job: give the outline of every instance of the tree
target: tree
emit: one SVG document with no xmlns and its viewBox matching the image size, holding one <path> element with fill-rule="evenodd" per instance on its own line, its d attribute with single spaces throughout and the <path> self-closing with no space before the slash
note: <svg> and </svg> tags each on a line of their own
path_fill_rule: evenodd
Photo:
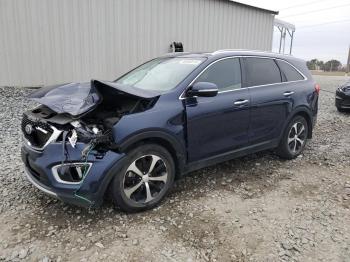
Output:
<svg viewBox="0 0 350 262">
<path fill-rule="evenodd" d="M 327 61 L 324 65 L 324 70 L 327 71 L 338 71 L 341 67 L 342 65 L 340 61 L 333 59 L 329 61 Z"/>
<path fill-rule="evenodd" d="M 317 64 L 319 63 L 318 59 L 312 59 L 309 61 L 307 61 L 307 66 L 309 70 L 316 70 L 317 68 Z"/>
<path fill-rule="evenodd" d="M 316 59 L 311 59 L 311 60 L 306 62 L 307 68 L 310 70 L 315 70 L 316 69 L 315 62 L 318 60 Z"/>
<path fill-rule="evenodd" d="M 317 66 L 319 70 L 324 70 L 324 63 L 321 59 L 319 62 L 318 60 Z"/>
</svg>

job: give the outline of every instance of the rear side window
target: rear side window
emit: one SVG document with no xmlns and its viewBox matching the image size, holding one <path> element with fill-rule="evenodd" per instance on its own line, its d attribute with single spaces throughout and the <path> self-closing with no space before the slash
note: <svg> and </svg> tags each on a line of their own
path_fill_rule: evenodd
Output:
<svg viewBox="0 0 350 262">
<path fill-rule="evenodd" d="M 293 67 L 287 63 L 281 60 L 276 60 L 277 63 L 281 70 L 282 78 L 283 76 L 283 81 L 293 81 L 304 80 L 304 77 Z"/>
<path fill-rule="evenodd" d="M 229 59 L 224 59 L 220 61 L 216 62 L 210 66 L 197 78 L 196 82 L 210 82 L 216 84 L 220 92 L 221 91 L 225 91 L 237 89 L 241 88 L 241 74 L 240 63 L 238 58 L 227 58 Z"/>
<path fill-rule="evenodd" d="M 281 74 L 279 69 L 277 65 L 273 59 L 248 57 L 243 59 L 244 61 L 245 67 L 246 83 L 247 87 L 252 86 L 256 86 L 269 84 L 280 83 L 281 81 Z"/>
</svg>

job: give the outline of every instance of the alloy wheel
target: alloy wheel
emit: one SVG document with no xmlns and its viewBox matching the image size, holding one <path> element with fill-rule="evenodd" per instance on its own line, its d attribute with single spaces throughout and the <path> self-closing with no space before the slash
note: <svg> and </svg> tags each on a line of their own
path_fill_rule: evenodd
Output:
<svg viewBox="0 0 350 262">
<path fill-rule="evenodd" d="M 297 122 L 293 124 L 289 132 L 288 137 L 288 147 L 290 151 L 294 154 L 296 154 L 301 151 L 305 143 L 306 139 L 306 130 L 304 124 L 300 122 Z"/>
<path fill-rule="evenodd" d="M 147 203 L 159 197 L 164 188 L 167 182 L 168 178 L 167 168 L 165 163 L 159 156 L 153 155 L 146 155 L 139 158 L 132 162 L 125 172 L 123 184 L 123 189 L 126 197 L 131 200 L 139 204 Z"/>
</svg>

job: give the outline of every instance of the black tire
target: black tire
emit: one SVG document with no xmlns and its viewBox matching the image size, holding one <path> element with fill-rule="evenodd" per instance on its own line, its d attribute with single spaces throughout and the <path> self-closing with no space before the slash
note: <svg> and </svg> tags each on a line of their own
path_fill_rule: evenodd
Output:
<svg viewBox="0 0 350 262">
<path fill-rule="evenodd" d="M 154 208 L 156 206 L 163 200 L 173 185 L 175 176 L 175 165 L 171 155 L 165 148 L 155 144 L 144 144 L 133 149 L 128 152 L 123 162 L 123 166 L 120 172 L 116 174 L 112 181 L 110 188 L 112 198 L 116 205 L 126 212 L 138 212 Z M 150 173 L 149 171 L 152 166 L 153 160 L 155 163 Z M 166 181 L 156 181 L 159 179 L 166 179 Z M 133 170 L 138 172 L 131 171 Z"/>
<path fill-rule="evenodd" d="M 344 112 L 346 111 L 342 108 L 337 106 L 338 113 L 339 112 Z"/>
<path fill-rule="evenodd" d="M 308 126 L 307 122 L 305 118 L 301 116 L 295 116 L 290 122 L 285 129 L 279 145 L 276 152 L 279 157 L 286 159 L 293 159 L 297 157 L 301 153 L 305 147 L 308 136 Z M 300 135 L 296 134 L 300 132 Z"/>
</svg>

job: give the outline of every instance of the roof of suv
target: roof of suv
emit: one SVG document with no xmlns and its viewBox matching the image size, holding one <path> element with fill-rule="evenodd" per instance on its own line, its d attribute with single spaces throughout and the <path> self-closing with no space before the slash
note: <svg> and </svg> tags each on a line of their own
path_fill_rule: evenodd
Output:
<svg viewBox="0 0 350 262">
<path fill-rule="evenodd" d="M 226 49 L 222 50 L 218 50 L 213 52 L 188 52 L 170 53 L 163 56 L 174 57 L 194 58 L 197 57 L 215 57 L 219 58 L 229 56 L 254 56 L 267 57 L 278 58 L 288 60 L 294 60 L 299 62 L 303 62 L 303 60 L 295 57 L 291 55 L 288 55 L 271 52 L 263 51 L 250 50 L 238 49 Z"/>
</svg>

